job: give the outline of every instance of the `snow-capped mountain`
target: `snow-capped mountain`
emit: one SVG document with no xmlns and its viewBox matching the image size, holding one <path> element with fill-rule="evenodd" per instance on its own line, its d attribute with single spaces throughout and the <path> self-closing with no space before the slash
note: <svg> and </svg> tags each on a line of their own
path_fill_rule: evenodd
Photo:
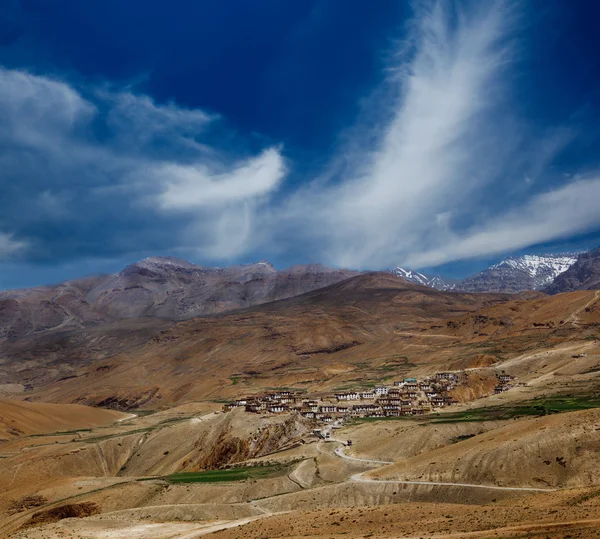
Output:
<svg viewBox="0 0 600 539">
<path fill-rule="evenodd" d="M 513 293 L 528 290 L 539 290 L 549 285 L 558 276 L 570 268 L 577 260 L 578 253 L 560 253 L 562 254 L 534 255 L 525 255 L 517 257 L 509 257 L 483 271 L 465 279 L 455 289 L 468 292 L 504 292 Z"/>
<path fill-rule="evenodd" d="M 413 270 L 397 267 L 389 271 L 395 275 L 403 278 L 412 283 L 430 287 L 440 290 L 451 290 L 455 288 L 456 283 L 445 279 L 438 275 L 434 276 L 428 276 L 422 273 Z"/>
<path fill-rule="evenodd" d="M 600 247 L 591 251 L 580 254 L 576 263 L 571 266 L 568 270 L 561 274 L 547 287 L 543 291 L 550 294 L 554 294 L 562 292 L 570 292 L 576 290 L 596 290 L 600 289 Z"/>
<path fill-rule="evenodd" d="M 472 276 L 460 281 L 449 280 L 438 275 L 432 276 L 413 270 L 397 267 L 390 271 L 395 275 L 403 278 L 412 283 L 426 286 L 440 290 L 453 290 L 465 292 L 494 292 L 515 293 L 527 290 L 540 290 L 551 284 L 555 278 L 568 270 L 577 260 L 579 253 L 559 253 L 561 254 L 537 255 L 525 255 L 517 257 L 509 257 Z"/>
</svg>

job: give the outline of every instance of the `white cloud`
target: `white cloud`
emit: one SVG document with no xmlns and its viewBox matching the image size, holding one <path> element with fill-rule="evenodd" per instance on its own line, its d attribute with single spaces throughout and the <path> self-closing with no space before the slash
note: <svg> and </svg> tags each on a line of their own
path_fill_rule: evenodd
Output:
<svg viewBox="0 0 600 539">
<path fill-rule="evenodd" d="M 389 83 L 396 96 L 387 107 L 387 125 L 381 126 L 382 135 L 375 149 L 353 157 L 353 174 L 344 173 L 341 183 L 306 190 L 286 209 L 292 215 L 302 215 L 296 206 L 309 207 L 315 226 L 311 233 L 327 242 L 328 260 L 342 265 L 375 267 L 388 264 L 432 241 L 437 228 L 444 229 L 472 191 L 493 180 L 492 163 L 502 158 L 503 149 L 498 146 L 496 156 L 484 155 L 494 139 L 485 123 L 497 100 L 502 73 L 510 53 L 505 41 L 509 27 L 510 11 L 499 4 L 484 3 L 474 11 L 459 13 L 456 25 L 452 20 L 449 2 L 437 2 L 422 8 L 413 24 L 410 47 L 404 44 L 402 48 L 415 51 L 409 60 L 403 54 L 396 57 Z"/>
<path fill-rule="evenodd" d="M 80 94 L 66 83 L 46 77 L 37 76 L 23 71 L 9 70 L 0 67 L 0 134 L 11 143 L 43 151 L 51 151 L 64 142 L 65 137 L 70 137 L 97 113 L 94 105 L 82 98 Z"/>
<path fill-rule="evenodd" d="M 5 233 L 0 232 L 0 260 L 7 260 L 21 253 L 26 250 L 28 246 L 27 242 L 16 240 L 14 239 L 13 235 Z"/>
<path fill-rule="evenodd" d="M 258 156 L 251 158 L 220 171 L 213 170 L 204 163 L 184 166 L 172 163 L 165 163 L 157 167 L 153 172 L 164 188 L 158 199 L 161 208 L 168 210 L 197 210 L 203 208 L 213 208 L 233 202 L 242 202 L 252 200 L 269 195 L 277 189 L 286 172 L 282 156 L 277 149 L 271 147 Z"/>
<path fill-rule="evenodd" d="M 281 189 L 289 169 L 280 147 L 272 145 L 254 153 L 227 151 L 210 137 L 219 115 L 170 103 L 161 104 L 129 90 L 79 88 L 58 79 L 0 68 L 0 177 L 19 197 L 7 204 L 0 239 L 0 257 L 15 256 L 30 246 L 10 220 L 27 222 L 26 213 L 34 207 L 55 225 L 63 219 L 76 219 L 82 230 L 98 234 L 98 247 L 114 241 L 124 253 L 132 244 L 138 249 L 170 247 L 208 259 L 231 260 L 254 252 L 261 257 L 284 252 L 342 266 L 378 268 L 400 263 L 421 268 L 466 258 L 494 255 L 600 228 L 596 201 L 600 199 L 600 176 L 564 176 L 560 187 L 552 187 L 560 171 L 548 179 L 548 171 L 558 155 L 576 136 L 572 129 L 550 127 L 538 132 L 516 117 L 518 108 L 511 108 L 509 85 L 515 55 L 514 33 L 518 24 L 518 2 L 496 0 L 461 3 L 443 0 L 420 3 L 399 53 L 392 58 L 385 88 L 375 95 L 371 115 L 351 131 L 349 144 L 342 148 L 322 176 L 291 191 Z M 115 233 L 103 235 L 118 221 Z"/>
<path fill-rule="evenodd" d="M 205 131 L 212 122 L 219 118 L 215 115 L 209 114 L 202 110 L 185 108 L 172 103 L 158 105 L 147 96 L 134 94 L 129 91 L 112 92 L 102 91 L 96 93 L 100 98 L 110 103 L 110 107 L 107 117 L 107 122 L 113 135 L 120 145 L 125 145 L 131 149 L 135 148 L 142 149 L 147 148 L 148 144 L 158 142 L 171 148 L 177 144 L 192 150 L 210 151 L 210 148 L 197 142 L 196 137 Z"/>
<path fill-rule="evenodd" d="M 172 232 L 174 247 L 185 247 L 207 257 L 225 253 L 229 256 L 240 255 L 248 248 L 249 227 L 255 222 L 254 215 L 278 188 L 287 172 L 279 148 L 268 148 L 258 154 L 241 156 L 204 142 L 206 131 L 219 117 L 200 110 L 180 107 L 173 103 L 159 105 L 147 96 L 126 91 L 86 88 L 85 93 L 66 82 L 25 72 L 0 68 L 0 163 L 5 184 L 16 183 L 19 202 L 35 222 L 42 214 L 55 219 L 67 216 L 84 223 L 94 218 L 104 221 L 107 231 L 112 221 L 124 214 L 154 212 L 172 219 L 179 214 L 180 222 Z M 17 252 L 19 245 L 5 235 L 0 246 L 6 255 Z M 15 221 L 28 219 L 22 213 L 15 215 Z M 134 232 L 143 236 L 143 229 Z"/>
<path fill-rule="evenodd" d="M 273 219 L 287 222 L 276 228 L 287 234 L 303 225 L 310 241 L 321 247 L 320 258 L 338 265 L 371 268 L 384 267 L 399 263 L 419 267 L 438 265 L 448 261 L 506 252 L 600 227 L 600 215 L 591 201 L 600 199 L 600 185 L 596 180 L 580 181 L 536 196 L 531 184 L 542 184 L 549 165 L 575 135 L 570 129 L 558 128 L 534 140 L 528 127 L 510 115 L 508 83 L 516 47 L 512 36 L 520 16 L 516 2 L 474 2 L 469 4 L 440 1 L 422 4 L 412 23 L 410 36 L 390 66 L 391 75 L 385 106 L 378 102 L 380 139 L 375 146 L 360 148 L 359 128 L 353 130 L 350 155 L 344 154 L 338 159 L 343 163 L 331 175 L 336 181 L 320 179 L 296 194 Z M 523 182 L 524 175 L 542 182 Z"/>
<path fill-rule="evenodd" d="M 533 197 L 525 203 L 497 216 L 481 226 L 447 238 L 447 243 L 426 251 L 409 255 L 407 263 L 416 266 L 434 266 L 445 262 L 485 255 L 495 255 L 549 241 L 565 238 L 588 231 L 600 225 L 600 213 L 598 209 L 598 200 L 600 200 L 600 177 L 581 179 L 557 189 Z"/>
</svg>

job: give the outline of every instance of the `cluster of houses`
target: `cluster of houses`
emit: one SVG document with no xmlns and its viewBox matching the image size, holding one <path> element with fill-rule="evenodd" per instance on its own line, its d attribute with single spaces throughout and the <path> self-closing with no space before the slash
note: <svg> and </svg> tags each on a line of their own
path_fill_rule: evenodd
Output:
<svg viewBox="0 0 600 539">
<path fill-rule="evenodd" d="M 291 391 L 280 391 L 236 400 L 225 405 L 224 412 L 239 407 L 244 407 L 245 411 L 252 413 L 279 413 L 295 411 L 306 418 L 318 420 L 325 423 L 353 417 L 393 417 L 421 415 L 449 406 L 458 402 L 448 393 L 454 388 L 468 379 L 466 373 L 442 372 L 418 382 L 417 378 L 406 378 L 401 381 L 394 382 L 392 386 L 377 386 L 371 390 L 338 392 L 328 396 L 311 399 L 302 394 Z"/>
<path fill-rule="evenodd" d="M 498 382 L 494 389 L 494 394 L 499 394 L 509 390 L 514 386 L 514 382 L 516 379 L 516 377 L 511 376 L 503 372 L 497 376 Z"/>
</svg>

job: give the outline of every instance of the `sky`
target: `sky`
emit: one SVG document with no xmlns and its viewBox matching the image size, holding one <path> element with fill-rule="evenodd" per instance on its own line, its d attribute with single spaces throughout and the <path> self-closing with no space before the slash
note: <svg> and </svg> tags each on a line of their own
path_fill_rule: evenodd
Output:
<svg viewBox="0 0 600 539">
<path fill-rule="evenodd" d="M 0 0 L 0 288 L 25 287 L 113 271 L 147 256 L 177 256 L 203 265 L 220 266 L 266 259 L 280 267 L 312 262 L 363 270 L 400 266 L 462 278 L 510 255 L 573 251 L 600 245 L 600 54 L 600 34 L 596 30 L 600 4 L 585 0 L 417 0 L 413 2 L 349 0 L 256 1 L 160 0 Z"/>
</svg>

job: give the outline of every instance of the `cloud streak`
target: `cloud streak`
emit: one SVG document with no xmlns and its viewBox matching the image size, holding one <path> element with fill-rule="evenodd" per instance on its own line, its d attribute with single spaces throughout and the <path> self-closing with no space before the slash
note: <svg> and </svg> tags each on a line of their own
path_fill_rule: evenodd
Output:
<svg viewBox="0 0 600 539">
<path fill-rule="evenodd" d="M 477 257 L 497 255 L 599 229 L 600 176 L 584 170 L 560 170 L 574 175 L 559 178 L 550 170 L 559 154 L 577 138 L 574 130 L 564 126 L 534 127 L 518 116 L 518 107 L 511 106 L 511 78 L 518 67 L 520 11 L 518 1 L 456 2 L 441 0 L 420 3 L 399 47 L 390 57 L 385 86 L 374 94 L 361 122 L 339 138 L 345 141 L 319 178 L 304 178 L 292 185 L 285 181 L 295 168 L 279 144 L 264 144 L 252 151 L 231 145 L 231 132 L 221 141 L 223 127 L 219 114 L 155 101 L 148 96 L 112 87 L 80 87 L 56 78 L 0 68 L 0 199 L 8 201 L 0 215 L 0 257 L 28 256 L 33 259 L 126 256 L 134 258 L 139 253 L 174 251 L 203 260 L 228 261 L 251 256 L 318 260 L 343 267 L 378 268 L 399 264 L 420 268 Z"/>
<path fill-rule="evenodd" d="M 356 127 L 347 151 L 342 153 L 329 178 L 320 179 L 293 196 L 273 220 L 288 223 L 276 228 L 287 234 L 302 227 L 308 236 L 307 244 L 321 246 L 320 258 L 337 265 L 368 268 L 405 264 L 416 268 L 436 266 L 447 262 L 503 253 L 599 228 L 600 216 L 592 201 L 600 199 L 600 182 L 593 178 L 551 188 L 547 168 L 575 136 L 571 129 L 561 128 L 534 134 L 526 123 L 513 115 L 508 97 L 510 77 L 519 54 L 514 36 L 518 29 L 520 17 L 518 2 L 461 3 L 440 1 L 421 4 L 410 26 L 409 35 L 391 61 L 385 107 L 378 103 L 372 114 L 382 113 L 375 127 L 381 134 L 374 145 L 365 144 L 358 134 L 366 130 Z M 545 184 L 545 192 L 535 191 Z"/>
<path fill-rule="evenodd" d="M 93 250 L 93 242 L 117 244 L 108 231 L 121 227 L 115 234 L 129 234 L 132 243 L 151 244 L 141 226 L 150 212 L 170 225 L 171 246 L 216 256 L 243 254 L 253 216 L 278 188 L 287 171 L 279 148 L 266 148 L 257 155 L 227 151 L 203 139 L 210 139 L 210 127 L 219 117 L 200 110 L 187 109 L 172 103 L 160 105 L 146 96 L 124 91 L 75 87 L 63 81 L 16 70 L 0 69 L 0 160 L 3 165 L 4 191 L 16 206 L 13 212 L 8 208 L 3 226 L 12 232 L 3 234 L 0 248 L 5 257 L 29 247 L 34 250 L 42 234 L 32 226 L 42 212 L 56 221 L 59 216 L 73 216 L 75 222 L 63 219 L 67 242 L 83 231 Z M 75 256 L 66 244 L 62 253 Z M 188 232 L 190 228 L 196 230 L 193 239 Z"/>
<path fill-rule="evenodd" d="M 27 243 L 23 241 L 18 241 L 14 239 L 12 235 L 0 232 L 0 261 L 7 260 L 12 258 L 25 250 L 27 246 Z"/>
</svg>

